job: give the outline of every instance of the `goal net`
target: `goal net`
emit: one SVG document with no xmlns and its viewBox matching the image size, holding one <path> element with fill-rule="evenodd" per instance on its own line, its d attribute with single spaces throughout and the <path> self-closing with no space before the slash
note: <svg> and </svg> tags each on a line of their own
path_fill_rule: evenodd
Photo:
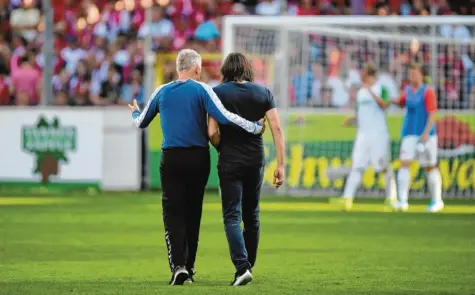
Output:
<svg viewBox="0 0 475 295">
<path fill-rule="evenodd" d="M 343 120 L 354 112 L 356 95 L 360 85 L 360 71 L 365 62 L 371 61 L 379 67 L 378 79 L 392 99 L 399 97 L 401 91 L 408 83 L 408 68 L 411 63 L 421 64 L 427 80 L 436 91 L 440 113 L 437 122 L 439 142 L 439 166 L 443 180 L 444 195 L 448 197 L 475 197 L 475 78 L 473 66 L 475 59 L 475 19 L 463 17 L 427 17 L 423 18 L 405 17 L 280 17 L 276 18 L 248 17 L 228 17 L 224 24 L 224 57 L 230 52 L 237 51 L 245 53 L 252 61 L 257 81 L 270 89 L 274 95 L 284 124 L 288 149 L 287 153 L 287 184 L 282 193 L 290 195 L 304 195 L 327 196 L 342 194 L 344 178 L 329 177 L 327 171 L 350 167 L 353 140 L 356 132 L 355 128 L 342 127 Z M 388 122 L 391 138 L 392 165 L 396 172 L 400 165 L 398 159 L 403 112 L 394 106 L 388 112 Z M 378 175 L 371 167 L 365 172 L 359 194 L 365 196 L 384 197 L 384 175 Z M 428 197 L 424 171 L 415 162 L 411 168 L 411 197 Z M 267 134 L 266 154 L 267 162 L 265 181 L 267 188 L 271 187 L 272 173 L 276 164 L 274 148 L 269 134 Z"/>
</svg>

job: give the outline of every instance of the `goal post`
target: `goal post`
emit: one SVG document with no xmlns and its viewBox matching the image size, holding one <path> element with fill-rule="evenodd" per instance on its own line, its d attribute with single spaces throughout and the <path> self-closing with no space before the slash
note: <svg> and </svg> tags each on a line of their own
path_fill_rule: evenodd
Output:
<svg viewBox="0 0 475 295">
<path fill-rule="evenodd" d="M 355 129 L 341 127 L 345 117 L 354 112 L 355 97 L 360 81 L 359 72 L 365 62 L 372 61 L 380 68 L 379 80 L 393 98 L 397 98 L 407 82 L 408 64 L 416 62 L 422 65 L 428 82 L 436 89 L 440 112 L 437 123 L 439 139 L 439 167 L 443 176 L 444 195 L 451 197 L 475 197 L 475 67 L 475 42 L 473 38 L 464 37 L 463 33 L 475 35 L 475 18 L 458 16 L 442 17 L 293 17 L 289 16 L 275 17 L 232 16 L 225 18 L 223 30 L 223 59 L 232 51 L 243 52 L 254 60 L 264 59 L 273 67 L 255 67 L 256 77 L 262 76 L 273 77 L 264 84 L 273 92 L 283 122 L 288 149 L 287 186 L 279 192 L 289 195 L 331 196 L 341 194 L 344 183 L 344 178 L 330 179 L 327 174 L 329 168 L 349 167 Z M 394 107 L 388 111 L 388 120 L 392 143 L 392 165 L 396 171 L 399 166 L 399 132 L 402 122 L 402 112 Z M 384 197 L 384 175 L 376 175 L 371 167 L 364 175 L 360 195 L 379 197 Z M 412 178 L 411 197 L 428 197 L 423 170 L 415 163 L 411 168 Z M 268 133 L 266 143 L 267 166 L 265 176 L 266 187 L 271 191 L 272 170 L 275 166 L 275 152 Z M 446 37 L 451 32 L 457 28 L 456 38 Z"/>
</svg>

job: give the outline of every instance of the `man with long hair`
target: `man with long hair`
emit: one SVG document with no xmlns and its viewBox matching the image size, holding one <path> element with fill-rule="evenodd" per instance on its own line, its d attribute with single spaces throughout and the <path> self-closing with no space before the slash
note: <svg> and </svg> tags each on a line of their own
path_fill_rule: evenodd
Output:
<svg viewBox="0 0 475 295">
<path fill-rule="evenodd" d="M 210 159 L 208 139 L 206 135 L 207 122 L 207 113 L 216 118 L 220 124 L 240 126 L 245 133 L 261 134 L 263 127 L 261 123 L 251 122 L 225 109 L 213 89 L 204 83 L 195 81 L 200 77 L 202 66 L 201 56 L 195 51 L 190 49 L 183 49 L 178 55 L 176 60 L 177 80 L 158 87 L 151 96 L 143 111 L 140 111 L 135 98 L 129 107 L 132 113 L 133 120 L 139 128 L 146 128 L 158 113 L 160 113 L 160 122 L 164 140 L 162 144 L 162 156 L 160 166 L 160 175 L 162 186 L 162 204 L 166 243 L 168 250 L 169 263 L 172 273 L 170 285 L 181 285 L 188 280 L 193 281 L 195 259 L 197 251 L 204 193 L 210 172 Z"/>
<path fill-rule="evenodd" d="M 211 113 L 208 124 L 208 134 L 212 143 L 219 152 L 218 173 L 219 173 L 223 215 L 226 235 L 228 242 L 232 261 L 236 270 L 233 286 L 245 285 L 253 279 L 252 270 L 256 261 L 259 238 L 259 202 L 264 171 L 265 162 L 263 140 L 261 135 L 253 135 L 217 122 Z M 285 142 L 273 96 L 268 89 L 253 82 L 254 76 L 251 65 L 247 58 L 242 53 L 230 53 L 221 68 L 223 83 L 213 89 L 227 109 L 251 121 L 258 120 L 264 116 L 268 119 L 276 150 L 277 164 L 274 174 L 274 186 L 278 187 L 283 184 L 285 177 Z M 241 220 L 244 224 L 244 232 L 241 228 Z"/>
</svg>

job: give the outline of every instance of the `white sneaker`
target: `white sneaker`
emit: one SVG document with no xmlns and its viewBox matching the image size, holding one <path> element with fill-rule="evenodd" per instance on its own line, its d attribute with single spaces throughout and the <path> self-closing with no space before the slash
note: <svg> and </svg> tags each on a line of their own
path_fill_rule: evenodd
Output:
<svg viewBox="0 0 475 295">
<path fill-rule="evenodd" d="M 249 271 L 251 270 L 246 270 L 245 272 L 240 274 L 238 273 L 235 274 L 235 278 L 233 282 L 230 284 L 233 286 L 242 286 L 246 285 L 252 281 L 253 277 L 251 272 Z"/>
<path fill-rule="evenodd" d="M 435 213 L 440 211 L 444 208 L 444 204 L 443 201 L 431 201 L 427 207 L 426 210 L 428 212 Z"/>
<path fill-rule="evenodd" d="M 408 204 L 407 202 L 403 202 L 399 201 L 392 206 L 393 210 L 398 211 L 404 212 L 408 211 Z"/>
<path fill-rule="evenodd" d="M 390 207 L 394 207 L 394 205 L 398 202 L 397 197 L 387 197 L 384 202 L 386 206 Z"/>
</svg>

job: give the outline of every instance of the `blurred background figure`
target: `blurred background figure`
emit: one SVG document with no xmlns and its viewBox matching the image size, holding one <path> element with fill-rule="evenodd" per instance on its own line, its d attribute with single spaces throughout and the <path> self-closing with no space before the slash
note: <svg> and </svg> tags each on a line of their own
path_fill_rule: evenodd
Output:
<svg viewBox="0 0 475 295">
<path fill-rule="evenodd" d="M 10 91 L 14 96 L 18 98 L 17 103 L 24 105 L 33 105 L 37 104 L 40 96 L 41 82 L 41 76 L 39 71 L 34 68 L 33 61 L 31 56 L 25 54 L 20 58 L 19 63 L 19 67 L 13 72 L 11 76 L 10 87 Z"/>
</svg>

